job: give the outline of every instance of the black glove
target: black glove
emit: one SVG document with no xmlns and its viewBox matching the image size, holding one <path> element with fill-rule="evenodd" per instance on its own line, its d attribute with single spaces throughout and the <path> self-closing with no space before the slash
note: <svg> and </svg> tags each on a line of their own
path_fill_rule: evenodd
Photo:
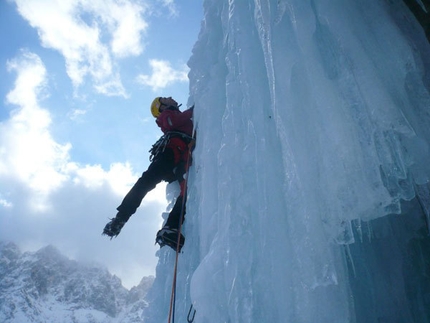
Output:
<svg viewBox="0 0 430 323">
<path fill-rule="evenodd" d="M 123 220 L 118 218 L 119 217 L 115 217 L 108 223 L 106 225 L 103 231 L 102 235 L 106 235 L 112 238 L 117 236 L 120 232 L 126 221 Z"/>
</svg>

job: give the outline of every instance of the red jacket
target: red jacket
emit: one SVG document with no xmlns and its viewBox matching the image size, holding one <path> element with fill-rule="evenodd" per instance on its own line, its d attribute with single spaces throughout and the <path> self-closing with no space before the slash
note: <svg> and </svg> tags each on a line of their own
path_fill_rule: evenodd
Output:
<svg viewBox="0 0 430 323">
<path fill-rule="evenodd" d="M 170 131 L 177 131 L 185 134 L 192 137 L 193 127 L 193 123 L 191 119 L 193 114 L 193 109 L 189 109 L 183 112 L 178 110 L 166 109 L 157 117 L 156 122 L 161 129 L 164 134 Z M 189 150 L 188 144 L 182 139 L 178 137 L 171 137 L 169 143 L 165 146 L 173 150 L 175 163 L 179 163 L 181 161 L 187 161 Z"/>
<path fill-rule="evenodd" d="M 166 109 L 157 117 L 156 121 L 157 125 L 161 128 L 162 132 L 165 133 L 171 131 L 178 131 L 187 134 L 188 136 L 192 136 L 193 127 L 193 123 L 191 119 L 193 114 L 193 109 L 189 109 L 183 112 L 176 110 Z"/>
</svg>

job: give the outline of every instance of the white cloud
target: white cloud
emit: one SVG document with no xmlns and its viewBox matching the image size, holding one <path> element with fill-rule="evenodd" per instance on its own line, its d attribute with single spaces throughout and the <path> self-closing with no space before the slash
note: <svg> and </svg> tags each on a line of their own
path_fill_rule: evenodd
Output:
<svg viewBox="0 0 430 323">
<path fill-rule="evenodd" d="M 2 206 L 6 208 L 10 208 L 14 205 L 11 202 L 5 199 L 0 198 L 0 206 Z"/>
<path fill-rule="evenodd" d="M 13 106 L 9 118 L 0 123 L 0 235 L 2 239 L 14 241 L 23 246 L 41 246 L 52 243 L 68 256 L 74 255 L 82 259 L 101 262 L 127 279 L 128 287 L 140 280 L 143 275 L 154 274 L 153 269 L 156 263 L 154 237 L 160 226 L 161 219 L 160 215 L 166 207 L 164 186 L 160 185 L 147 196 L 136 214 L 115 242 L 101 236 L 102 229 L 111 217 L 115 216 L 117 207 L 122 198 L 137 178 L 129 164 L 114 163 L 107 171 L 98 165 L 81 165 L 71 160 L 71 145 L 67 143 L 61 144 L 56 141 L 50 132 L 51 114 L 41 106 L 41 99 L 48 97 L 46 69 L 38 56 L 29 52 L 23 52 L 20 56 L 8 62 L 8 70 L 16 74 L 16 81 L 13 88 L 8 94 L 5 102 Z M 130 273 L 117 268 L 119 255 L 125 269 L 132 268 L 140 273 L 137 277 L 130 277 Z M 140 255 L 137 261 L 136 254 Z"/>
<path fill-rule="evenodd" d="M 137 179 L 135 174 L 133 174 L 132 169 L 129 163 L 113 163 L 108 171 L 106 171 L 99 165 L 85 165 L 84 167 L 76 168 L 74 171 L 75 175 L 72 181 L 76 184 L 79 184 L 91 189 L 96 189 L 100 188 L 107 183 L 109 184 L 113 192 L 116 192 L 120 196 L 124 196 Z"/>
<path fill-rule="evenodd" d="M 94 83 L 94 87 L 97 92 L 108 95 L 118 95 L 126 97 L 127 95 L 121 81 L 117 66 L 113 57 L 123 57 L 139 55 L 143 50 L 141 38 L 147 27 L 147 23 L 141 18 L 146 8 L 142 5 L 125 0 L 120 2 L 112 0 L 19 0 L 15 0 L 17 4 L 19 13 L 29 22 L 32 27 L 37 28 L 43 46 L 59 51 L 65 57 L 67 73 L 76 89 L 85 82 L 86 77 L 90 76 Z M 107 30 L 107 35 L 103 32 Z"/>
<path fill-rule="evenodd" d="M 139 4 L 128 1 L 116 2 L 118 1 L 94 0 L 81 1 L 85 3 L 84 7 L 98 17 L 107 27 L 111 34 L 110 48 L 113 54 L 118 57 L 126 57 L 131 55 L 136 56 L 141 54 L 143 50 L 141 39 L 141 35 L 146 31 L 148 24 L 142 18 L 143 13 L 146 11 L 146 7 L 144 3 L 140 2 Z"/>
<path fill-rule="evenodd" d="M 151 87 L 154 92 L 166 87 L 176 82 L 188 82 L 188 66 L 184 65 L 178 70 L 173 69 L 168 61 L 153 59 L 149 61 L 152 71 L 152 75 L 141 75 L 137 76 L 137 81 L 143 85 Z"/>
<path fill-rule="evenodd" d="M 33 53 L 24 51 L 21 56 L 8 62 L 8 70 L 17 74 L 16 82 L 13 89 L 8 93 L 6 102 L 16 106 L 8 120 L 0 123 L 0 178 L 4 177 L 13 178 L 25 184 L 32 193 L 31 203 L 36 210 L 43 211 L 49 207 L 48 196 L 67 182 L 83 185 L 88 188 L 97 188 L 107 184 L 114 188 L 113 191 L 123 194 L 127 186 L 129 187 L 135 178 L 129 165 L 115 164 L 107 171 L 103 170 L 100 165 L 80 165 L 71 161 L 70 157 L 71 143 L 61 144 L 55 141 L 50 132 L 51 117 L 49 112 L 39 105 L 40 96 L 47 96 L 46 70 L 40 58 Z"/>
<path fill-rule="evenodd" d="M 12 112 L 11 119 L 0 124 L 0 140 L 1 144 L 0 157 L 0 174 L 13 175 L 28 183 L 30 187 L 41 194 L 48 193 L 54 188 L 59 186 L 67 178 L 61 171 L 62 165 L 67 162 L 70 144 L 61 145 L 54 141 L 48 131 L 51 122 L 51 118 L 48 112 L 38 106 L 38 97 L 46 91 L 46 70 L 38 56 L 28 52 L 23 52 L 21 58 L 8 61 L 8 70 L 16 72 L 17 76 L 14 89 L 7 96 L 7 102 L 20 107 Z"/>
<path fill-rule="evenodd" d="M 68 115 L 70 119 L 75 121 L 80 119 L 82 116 L 86 115 L 87 111 L 88 110 L 80 109 L 72 109 L 68 114 Z"/>
<path fill-rule="evenodd" d="M 163 6 L 167 8 L 171 16 L 178 16 L 178 13 L 174 0 L 158 0 Z"/>
</svg>

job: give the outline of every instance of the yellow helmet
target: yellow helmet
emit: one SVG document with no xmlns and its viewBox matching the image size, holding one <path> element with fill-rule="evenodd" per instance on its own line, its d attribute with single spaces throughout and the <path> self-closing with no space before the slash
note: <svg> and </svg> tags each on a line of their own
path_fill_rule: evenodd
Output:
<svg viewBox="0 0 430 323">
<path fill-rule="evenodd" d="M 161 97 L 156 97 L 153 101 L 151 105 L 151 111 L 152 115 L 156 118 L 160 115 L 160 113 L 159 109 L 161 105 L 160 98 Z"/>
</svg>

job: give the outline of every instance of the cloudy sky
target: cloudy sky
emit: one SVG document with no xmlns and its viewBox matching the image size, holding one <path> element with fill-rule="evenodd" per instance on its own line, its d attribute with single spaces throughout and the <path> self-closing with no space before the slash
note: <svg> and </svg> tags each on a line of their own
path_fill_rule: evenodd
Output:
<svg viewBox="0 0 430 323">
<path fill-rule="evenodd" d="M 188 99 L 188 68 L 186 64 L 198 35 L 202 18 L 202 0 L 0 0 L 0 79 L 1 108 L 0 113 L 0 239 L 14 241 L 25 251 L 32 251 L 51 243 L 67 256 L 73 259 L 99 262 L 122 279 L 126 288 L 137 284 L 142 276 L 155 273 L 156 257 L 155 235 L 162 222 L 161 214 L 166 208 L 166 186 L 160 185 L 145 198 L 143 204 L 127 224 L 118 238 L 112 240 L 100 235 L 104 226 L 116 213 L 116 209 L 125 194 L 149 164 L 148 151 L 160 135 L 148 107 L 155 96 L 172 96 L 185 107 Z"/>
</svg>

